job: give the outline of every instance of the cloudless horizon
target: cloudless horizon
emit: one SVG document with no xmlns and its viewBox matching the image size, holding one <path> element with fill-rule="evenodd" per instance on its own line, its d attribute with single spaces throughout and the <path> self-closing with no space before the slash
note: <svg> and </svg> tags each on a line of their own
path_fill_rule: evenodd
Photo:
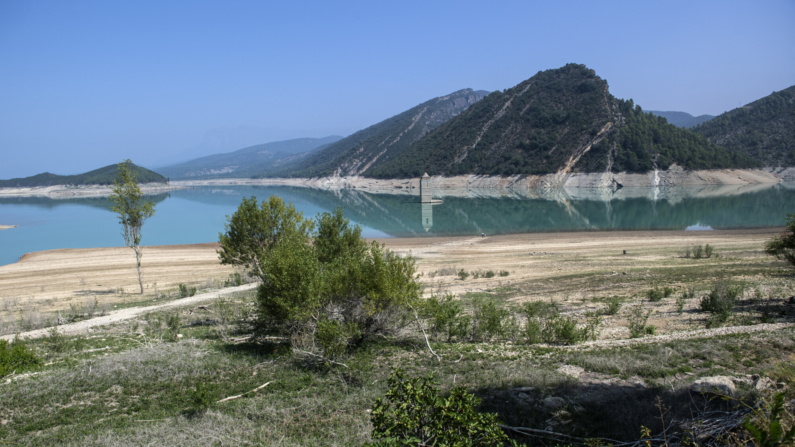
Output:
<svg viewBox="0 0 795 447">
<path fill-rule="evenodd" d="M 130 158 L 139 165 L 152 166 L 277 140 L 350 134 L 431 99 L 465 88 L 493 91 L 512 87 L 538 72 L 574 62 L 586 65 L 608 82 L 613 96 L 632 99 L 645 109 L 717 115 L 795 84 L 795 2 L 788 0 L 761 2 L 718 1 L 620 2 L 404 2 L 380 4 L 376 2 L 100 2 L 0 1 L 0 179 L 29 176 L 46 171 L 73 175 Z"/>
</svg>

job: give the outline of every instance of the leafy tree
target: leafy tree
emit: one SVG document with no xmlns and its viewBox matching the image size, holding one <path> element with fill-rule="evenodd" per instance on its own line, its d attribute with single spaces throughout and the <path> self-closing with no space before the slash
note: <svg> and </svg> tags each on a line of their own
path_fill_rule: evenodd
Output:
<svg viewBox="0 0 795 447">
<path fill-rule="evenodd" d="M 291 335 L 297 346 L 320 351 L 327 357 L 337 356 L 367 335 L 389 333 L 402 321 L 408 306 L 419 298 L 419 286 L 414 277 L 415 267 L 413 258 L 397 256 L 376 242 L 368 244 L 361 238 L 361 227 L 350 225 L 339 207 L 332 213 L 320 213 L 314 221 L 304 219 L 303 215 L 277 197 L 272 197 L 259 208 L 255 197 L 243 201 L 226 226 L 226 233 L 220 235 L 222 263 L 245 266 L 262 281 L 257 294 L 258 308 L 257 328 L 260 333 L 279 333 Z"/>
<path fill-rule="evenodd" d="M 447 398 L 440 395 L 432 376 L 415 378 L 408 378 L 398 369 L 389 378 L 389 390 L 386 395 L 386 399 L 377 399 L 371 417 L 374 428 L 372 436 L 375 441 L 366 445 L 370 447 L 425 446 L 458 446 L 462 447 L 510 445 L 518 445 L 507 437 L 500 427 L 496 414 L 480 413 L 475 409 L 480 402 L 478 398 L 469 393 L 462 387 L 453 388 Z"/>
<path fill-rule="evenodd" d="M 785 219 L 785 231 L 780 235 L 774 237 L 766 243 L 765 250 L 768 254 L 772 255 L 779 259 L 784 259 L 794 266 L 795 266 L 795 214 L 788 214 Z"/>
<path fill-rule="evenodd" d="M 269 252 L 283 240 L 297 238 L 298 242 L 305 242 L 309 240 L 310 234 L 314 227 L 314 222 L 303 219 L 303 213 L 297 211 L 292 204 L 285 204 L 281 198 L 272 196 L 259 207 L 256 197 L 244 198 L 238 209 L 231 217 L 227 216 L 228 221 L 225 225 L 225 233 L 219 233 L 220 250 L 218 251 L 222 264 L 237 265 L 251 269 L 253 274 L 260 276 L 264 273 L 263 262 L 267 261 Z"/>
<path fill-rule="evenodd" d="M 119 214 L 119 221 L 122 226 L 122 232 L 126 245 L 134 250 L 136 258 L 138 277 L 141 295 L 144 291 L 141 263 L 142 249 L 140 245 L 142 227 L 146 220 L 154 215 L 155 207 L 153 202 L 143 200 L 143 195 L 138 186 L 138 177 L 131 160 L 127 159 L 117 165 L 118 173 L 111 190 L 110 200 L 114 203 L 110 210 Z"/>
</svg>

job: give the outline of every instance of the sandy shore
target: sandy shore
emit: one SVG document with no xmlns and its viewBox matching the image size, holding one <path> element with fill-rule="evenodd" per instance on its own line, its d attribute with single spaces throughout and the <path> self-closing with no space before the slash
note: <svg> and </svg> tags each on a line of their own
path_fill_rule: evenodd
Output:
<svg viewBox="0 0 795 447">
<path fill-rule="evenodd" d="M 0 230 L 9 229 L 19 227 L 16 225 L 0 225 Z"/>
<path fill-rule="evenodd" d="M 104 185 L 82 185 L 78 186 L 62 185 L 54 185 L 45 187 L 22 187 L 0 188 L 0 198 L 5 197 L 48 197 L 54 199 L 81 198 L 82 197 L 98 197 L 109 196 L 111 192 L 110 186 Z M 148 184 L 141 184 L 140 188 L 144 195 L 152 195 L 185 188 L 184 187 L 175 185 L 167 185 L 160 183 L 152 183 Z"/>
<path fill-rule="evenodd" d="M 517 302 L 540 299 L 578 300 L 581 294 L 617 294 L 630 295 L 643 292 L 654 279 L 649 277 L 649 269 L 672 268 L 703 268 L 717 263 L 713 260 L 692 261 L 680 258 L 685 247 L 710 243 L 718 253 L 731 253 L 732 264 L 773 261 L 762 252 L 762 244 L 781 229 L 764 229 L 695 232 L 681 231 L 632 231 L 541 233 L 475 237 L 405 238 L 380 239 L 387 247 L 401 254 L 411 253 L 417 260 L 418 271 L 427 290 L 447 291 L 458 296 L 510 286 L 515 289 L 511 301 Z M 165 293 L 175 298 L 180 282 L 195 286 L 201 291 L 220 286 L 235 270 L 219 264 L 216 243 L 205 244 L 145 247 L 142 261 L 146 290 L 143 298 L 139 293 L 133 252 L 129 248 L 65 249 L 37 252 L 24 255 L 17 263 L 0 266 L 0 321 L 20 318 L 29 313 L 50 313 L 84 307 L 94 302 L 111 309 L 116 305 L 150 301 Z M 461 269 L 471 272 L 508 271 L 510 276 L 461 280 L 454 274 Z"/>
</svg>

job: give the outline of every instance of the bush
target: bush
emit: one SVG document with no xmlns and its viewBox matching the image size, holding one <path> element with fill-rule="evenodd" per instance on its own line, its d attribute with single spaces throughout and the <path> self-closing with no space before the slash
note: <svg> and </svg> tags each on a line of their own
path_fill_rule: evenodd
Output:
<svg viewBox="0 0 795 447">
<path fill-rule="evenodd" d="M 180 283 L 178 287 L 179 287 L 180 296 L 184 298 L 185 297 L 191 297 L 195 295 L 197 290 L 196 287 L 189 287 L 186 285 L 182 283 Z"/>
<path fill-rule="evenodd" d="M 365 445 L 370 447 L 415 446 L 427 445 L 472 447 L 479 446 L 496 446 L 508 443 L 515 445 L 502 430 L 496 414 L 476 412 L 476 408 L 481 400 L 469 393 L 462 387 L 453 388 L 448 397 L 441 396 L 432 375 L 424 378 L 408 378 L 398 369 L 389 378 L 389 388 L 385 398 L 378 399 L 374 406 L 371 417 L 373 428 L 372 437 L 375 441 Z"/>
<path fill-rule="evenodd" d="M 241 274 L 237 272 L 234 273 L 229 275 L 229 277 L 225 280 L 224 285 L 224 287 L 228 287 L 239 286 L 243 284 L 243 278 Z"/>
<path fill-rule="evenodd" d="M 484 276 L 487 278 L 492 278 L 496 275 L 495 274 L 494 272 L 489 270 L 489 271 L 486 272 Z"/>
<path fill-rule="evenodd" d="M 576 320 L 566 317 L 554 317 L 546 322 L 542 330 L 541 335 L 542 340 L 547 343 L 556 343 L 568 345 L 576 343 L 586 339 L 584 331 L 578 329 Z"/>
<path fill-rule="evenodd" d="M 505 270 L 501 270 L 499 273 L 499 276 L 504 277 L 505 277 L 509 276 L 509 272 Z"/>
<path fill-rule="evenodd" d="M 43 361 L 30 351 L 22 341 L 16 340 L 10 344 L 5 340 L 0 340 L 0 377 L 2 377 L 15 372 L 20 373 L 37 369 L 43 365 Z"/>
<path fill-rule="evenodd" d="M 693 253 L 693 257 L 696 259 L 701 259 L 704 255 L 704 253 L 703 246 L 699 245 L 694 247 Z"/>
<path fill-rule="evenodd" d="M 494 338 L 502 338 L 505 334 L 504 322 L 506 322 L 510 314 L 508 310 L 501 307 L 494 299 L 475 299 L 473 302 L 473 311 L 470 338 L 477 341 L 482 340 L 490 340 Z"/>
<path fill-rule="evenodd" d="M 469 277 L 471 275 L 463 269 L 460 269 L 460 270 L 457 275 L 462 281 Z"/>
<path fill-rule="evenodd" d="M 652 312 L 651 310 L 644 311 L 643 305 L 640 300 L 636 305 L 632 307 L 628 321 L 628 327 L 631 333 L 632 338 L 638 338 L 645 334 L 648 334 L 647 329 L 647 322 Z"/>
<path fill-rule="evenodd" d="M 785 223 L 785 229 L 781 235 L 774 237 L 765 244 L 765 251 L 770 255 L 774 256 L 778 259 L 787 260 L 791 265 L 795 266 L 795 214 L 787 214 L 787 217 L 784 219 Z"/>
<path fill-rule="evenodd" d="M 616 315 L 620 310 L 622 306 L 622 302 L 619 297 L 607 298 L 607 306 L 597 311 L 597 315 Z"/>
<path fill-rule="evenodd" d="M 361 238 L 361 226 L 351 226 L 339 207 L 332 213 L 320 213 L 314 222 L 308 221 L 290 204 L 285 204 L 279 197 L 272 197 L 258 209 L 255 198 L 245 199 L 226 227 L 227 232 L 220 237 L 222 262 L 247 267 L 262 280 L 257 292 L 257 314 L 256 329 L 259 334 L 274 333 L 290 335 L 292 340 L 300 340 L 302 346 L 320 350 L 320 356 L 332 357 L 340 355 L 348 348 L 369 335 L 392 333 L 406 323 L 407 308 L 418 300 L 420 289 L 415 277 L 415 264 L 412 258 L 398 256 L 374 241 L 369 244 Z"/>
<path fill-rule="evenodd" d="M 421 305 L 422 311 L 424 317 L 430 320 L 430 332 L 438 341 L 440 337 L 444 336 L 449 343 L 454 337 L 461 339 L 467 335 L 470 322 L 469 316 L 463 314 L 463 307 L 460 302 L 455 300 L 452 294 L 447 294 L 440 298 L 434 294 Z"/>
<path fill-rule="evenodd" d="M 711 258 L 713 254 L 714 250 L 714 248 L 708 244 L 706 244 L 704 249 L 704 253 L 706 257 L 707 258 Z"/>
<path fill-rule="evenodd" d="M 703 311 L 712 313 L 718 322 L 724 322 L 730 317 L 735 305 L 736 300 L 742 293 L 742 286 L 733 287 L 726 285 L 724 281 L 719 281 L 714 284 L 712 289 L 708 295 L 703 297 L 700 302 L 700 306 Z"/>
</svg>

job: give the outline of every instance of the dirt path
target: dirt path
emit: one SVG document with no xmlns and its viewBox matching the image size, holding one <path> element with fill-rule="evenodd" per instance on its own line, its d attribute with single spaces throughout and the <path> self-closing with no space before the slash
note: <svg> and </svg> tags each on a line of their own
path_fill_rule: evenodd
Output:
<svg viewBox="0 0 795 447">
<path fill-rule="evenodd" d="M 227 288 L 197 295 L 192 297 L 179 299 L 162 304 L 144 307 L 129 308 L 112 312 L 108 315 L 103 316 L 64 325 L 58 326 L 58 331 L 64 335 L 77 335 L 86 333 L 90 328 L 112 324 L 127 320 L 150 312 L 172 308 L 191 305 L 213 300 L 221 296 L 229 295 L 234 293 L 249 290 L 258 286 L 256 283 Z M 39 338 L 48 335 L 52 329 L 48 328 L 25 332 L 18 334 L 20 338 Z M 0 336 L 0 339 L 12 341 L 17 335 Z"/>
</svg>

